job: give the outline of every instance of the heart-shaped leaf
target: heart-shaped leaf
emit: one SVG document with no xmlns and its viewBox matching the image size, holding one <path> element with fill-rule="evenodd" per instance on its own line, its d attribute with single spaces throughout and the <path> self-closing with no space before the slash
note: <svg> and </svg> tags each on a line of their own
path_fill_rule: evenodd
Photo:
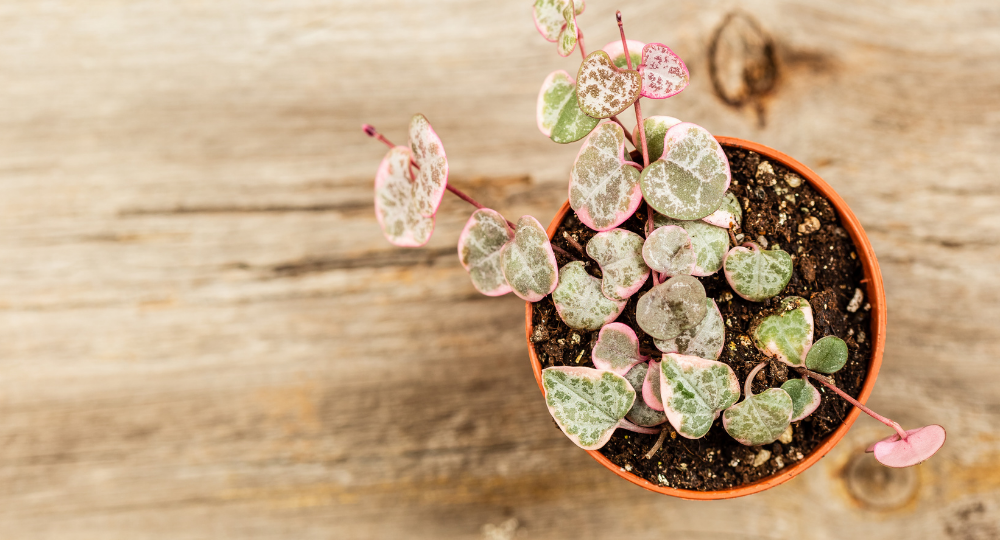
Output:
<svg viewBox="0 0 1000 540">
<path fill-rule="evenodd" d="M 790 423 L 793 412 L 793 405 L 792 400 L 788 393 L 778 388 L 770 388 L 759 394 L 749 395 L 741 402 L 726 410 L 723 415 L 723 425 L 727 432 L 740 443 L 749 446 L 754 446 L 772 443 L 783 433 Z"/>
<path fill-rule="evenodd" d="M 813 315 L 808 301 L 801 297 L 791 296 L 782 300 L 779 312 L 764 318 L 753 331 L 755 343 L 758 349 L 767 356 L 773 357 L 791 366 L 801 366 L 812 343 L 813 337 Z"/>
<path fill-rule="evenodd" d="M 559 366 L 542 369 L 542 379 L 547 408 L 560 429 L 577 445 L 588 450 L 601 448 L 606 444 L 620 421 L 630 410 L 635 400 L 635 392 L 627 380 L 621 376 L 611 372 L 582 367 L 571 367 Z"/>
<path fill-rule="evenodd" d="M 728 229 L 741 226 L 742 220 L 742 209 L 735 195 L 731 192 L 727 192 L 720 207 L 713 213 L 703 218 L 702 221 L 718 227 L 722 227 Z"/>
<path fill-rule="evenodd" d="M 828 374 L 834 373 L 844 367 L 848 359 L 848 350 L 847 345 L 841 338 L 834 336 L 826 336 L 815 342 L 808 351 L 805 360 L 805 365 L 810 370 Z"/>
<path fill-rule="evenodd" d="M 676 353 L 714 360 L 718 359 L 722 351 L 725 340 L 725 328 L 721 312 L 713 299 L 706 298 L 707 311 L 702 321 L 692 328 L 682 331 L 680 335 L 672 339 L 664 340 L 653 339 L 655 346 L 664 353 Z"/>
<path fill-rule="evenodd" d="M 662 424 L 667 420 L 665 414 L 661 411 L 654 410 L 647 405 L 644 400 L 637 397 L 634 402 L 631 409 L 626 415 L 626 419 L 639 426 L 646 427 L 650 427 Z M 639 393 L 644 383 L 646 375 L 650 368 L 648 364 L 644 363 L 639 363 L 626 373 L 625 377 L 636 392 Z"/>
<path fill-rule="evenodd" d="M 580 261 L 574 261 L 559 269 L 559 284 L 552 293 L 552 300 L 560 317 L 571 328 L 583 330 L 596 330 L 616 319 L 625 307 L 627 301 L 614 301 L 607 298 L 601 293 L 601 281 L 587 273 L 584 263 Z"/>
<path fill-rule="evenodd" d="M 576 14 L 572 0 L 563 7 L 562 15 L 565 21 L 565 25 L 561 30 L 557 38 L 557 53 L 561 56 L 565 57 L 570 55 L 576 47 L 579 36 L 579 32 L 576 19 Z"/>
<path fill-rule="evenodd" d="M 642 202 L 642 195 L 638 184 L 640 175 L 635 164 L 624 158 L 624 132 L 618 124 L 611 122 L 603 122 L 589 135 L 582 146 L 572 169 L 569 185 L 569 203 L 583 224 L 597 231 L 604 231 L 614 228 L 629 218 Z"/>
<path fill-rule="evenodd" d="M 425 117 L 420 114 L 416 114 L 411 119 L 409 127 L 409 142 L 412 153 L 412 158 L 418 168 L 415 172 L 414 201 L 418 212 L 425 217 L 432 217 L 437 211 L 446 189 L 449 169 L 446 155 L 441 141 Z"/>
<path fill-rule="evenodd" d="M 653 270 L 670 276 L 685 275 L 691 275 L 695 268 L 697 261 L 697 255 L 693 247 L 691 238 L 683 228 L 676 226 L 668 225 L 656 229 L 647 237 L 642 249 L 642 256 L 647 265 Z"/>
<path fill-rule="evenodd" d="M 596 368 L 611 371 L 623 376 L 636 365 L 646 360 L 639 352 L 639 341 L 635 332 L 627 325 L 620 323 L 608 323 L 601 328 L 598 339 L 592 351 L 592 360 Z"/>
<path fill-rule="evenodd" d="M 675 276 L 663 283 L 654 287 L 639 299 L 636 309 L 636 319 L 639 325 L 644 331 L 655 339 L 667 340 L 679 336 L 684 330 L 695 327 L 704 317 L 707 312 L 705 288 L 698 279 L 688 276 Z"/>
<path fill-rule="evenodd" d="M 649 363 L 649 368 L 645 376 L 641 392 L 643 400 L 652 410 L 660 412 L 664 411 L 664 407 L 662 401 L 660 393 L 660 362 L 652 360 Z"/>
<path fill-rule="evenodd" d="M 434 217 L 424 217 L 419 213 L 414 192 L 416 186 L 410 171 L 411 150 L 406 147 L 398 146 L 389 150 L 379 165 L 375 179 L 375 213 L 384 235 L 389 242 L 399 247 L 418 247 L 427 243 L 433 231 L 434 225 Z"/>
<path fill-rule="evenodd" d="M 512 291 L 503 274 L 500 262 L 500 251 L 514 237 L 514 233 L 501 214 L 491 209 L 483 208 L 475 211 L 467 222 L 459 238 L 458 253 L 461 264 L 469 274 L 474 287 L 483 294 L 489 296 L 499 296 Z"/>
<path fill-rule="evenodd" d="M 680 93 L 688 84 L 690 77 L 687 67 L 681 59 L 666 46 L 660 43 L 649 43 L 642 48 L 642 63 L 639 67 L 639 71 L 642 76 L 642 95 L 655 99 L 663 99 Z"/>
<path fill-rule="evenodd" d="M 579 108 L 576 91 L 575 81 L 565 71 L 559 70 L 550 73 L 543 83 L 537 101 L 536 116 L 538 127 L 543 134 L 549 137 L 555 142 L 563 144 L 577 141 L 589 134 L 600 121 L 584 114 Z"/>
<path fill-rule="evenodd" d="M 625 55 L 625 49 L 621 40 L 619 39 L 611 42 L 604 46 L 601 50 L 605 51 L 609 56 L 612 62 L 617 68 L 628 69 L 628 60 Z M 641 52 L 646 43 L 634 40 L 627 40 L 628 49 L 632 62 L 632 69 L 637 69 L 641 62 Z"/>
<path fill-rule="evenodd" d="M 901 440 L 899 435 L 895 434 L 870 446 L 866 451 L 874 453 L 876 459 L 885 466 L 897 468 L 915 465 L 929 458 L 942 447 L 946 439 L 946 433 L 943 427 L 939 425 L 931 425 L 906 431 L 906 438 Z"/>
<path fill-rule="evenodd" d="M 641 89 L 641 77 L 636 70 L 620 69 L 615 66 L 606 52 L 599 50 L 588 55 L 580 66 L 577 77 L 579 106 L 583 112 L 595 118 L 607 118 L 616 115 L 631 105 L 639 98 Z"/>
<path fill-rule="evenodd" d="M 759 302 L 777 295 L 785 288 L 791 277 L 793 270 L 793 263 L 789 254 L 779 249 L 761 250 L 755 243 L 746 243 L 742 246 L 734 247 L 726 254 L 723 263 L 727 280 L 735 292 L 743 298 L 750 301 Z"/>
<path fill-rule="evenodd" d="M 598 233 L 589 241 L 586 247 L 587 254 L 600 265 L 602 274 L 602 292 L 607 298 L 618 301 L 626 300 L 639 290 L 649 277 L 650 271 L 642 257 L 643 238 L 637 234 L 623 229 L 613 229 L 609 231 Z"/>
<path fill-rule="evenodd" d="M 804 377 L 800 379 L 791 379 L 782 384 L 781 389 L 788 393 L 792 400 L 793 408 L 793 412 L 790 421 L 795 422 L 800 421 L 814 412 L 819 406 L 821 402 L 821 395 L 817 389 L 809 383 L 807 378 Z"/>
<path fill-rule="evenodd" d="M 721 146 L 707 130 L 692 123 L 682 122 L 670 128 L 665 134 L 663 155 L 642 171 L 640 183 L 644 199 L 657 211 L 674 219 L 690 220 L 701 219 L 719 208 L 731 179 L 729 163 Z"/>
<path fill-rule="evenodd" d="M 558 267 L 552 248 L 545 230 L 537 220 L 531 216 L 524 216 L 517 222 L 514 239 L 507 243 L 501 251 L 501 266 L 504 276 L 515 295 L 529 302 L 537 302 L 555 290 L 558 282 Z"/>
<path fill-rule="evenodd" d="M 663 151 L 663 146 L 666 132 L 673 126 L 681 123 L 681 120 L 668 116 L 651 116 L 643 120 L 647 145 L 647 150 L 650 163 L 657 161 L 662 155 Z M 640 136 L 636 125 L 633 129 L 633 140 L 638 144 L 640 140 Z"/>
<path fill-rule="evenodd" d="M 724 363 L 692 356 L 669 353 L 664 356 L 660 366 L 660 377 L 661 395 L 665 413 L 670 423 L 679 434 L 687 438 L 695 439 L 704 436 L 709 430 L 721 411 L 728 408 L 738 400 L 740 393 L 738 380 L 732 369 Z"/>
<path fill-rule="evenodd" d="M 567 23 L 565 13 L 565 9 L 567 5 L 571 4 L 570 0 L 536 0 L 533 7 L 533 14 L 536 27 L 543 37 L 548 41 L 553 42 L 557 42 Z M 572 4 L 574 5 L 574 15 L 580 15 L 585 9 L 585 4 L 584 0 L 575 0 Z"/>
<path fill-rule="evenodd" d="M 675 220 L 659 214 L 654 214 L 654 226 L 659 227 L 671 225 L 683 228 L 691 238 L 692 246 L 697 256 L 697 261 L 691 275 L 698 276 L 707 276 L 715 273 L 722 268 L 723 260 L 729 246 L 729 237 L 726 229 L 711 225 L 700 220 L 689 221 L 681 220 Z"/>
</svg>

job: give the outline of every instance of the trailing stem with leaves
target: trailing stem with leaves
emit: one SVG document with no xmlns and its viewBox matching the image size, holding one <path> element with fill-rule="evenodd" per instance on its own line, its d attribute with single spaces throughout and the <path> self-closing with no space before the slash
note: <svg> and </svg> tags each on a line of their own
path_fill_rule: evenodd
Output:
<svg viewBox="0 0 1000 540">
<path fill-rule="evenodd" d="M 547 407 L 561 430 L 584 449 L 600 449 L 618 428 L 661 435 L 647 457 L 651 457 L 662 444 L 667 422 L 680 436 L 695 439 L 705 436 L 720 416 L 726 432 L 743 445 L 763 445 L 778 439 L 790 425 L 817 410 L 822 398 L 818 384 L 893 429 L 895 434 L 872 445 L 870 450 L 881 463 L 893 467 L 911 466 L 931 456 L 945 441 L 944 429 L 934 424 L 905 432 L 899 424 L 875 413 L 838 388 L 832 377 L 848 360 L 847 344 L 835 335 L 814 341 L 812 311 L 807 299 L 791 296 L 782 299 L 778 310 L 756 322 L 752 338 L 767 361 L 756 366 L 742 385 L 730 366 L 719 360 L 725 341 L 725 325 L 719 309 L 699 279 L 722 271 L 733 292 L 750 302 L 762 302 L 782 294 L 794 271 L 790 253 L 749 243 L 737 245 L 733 230 L 739 230 L 744 211 L 729 189 L 732 177 L 727 156 L 713 135 L 703 127 L 668 116 L 642 117 L 641 98 L 666 99 L 684 90 L 690 77 L 684 62 L 667 45 L 626 40 L 620 12 L 616 15 L 621 39 L 587 54 L 578 18 L 586 8 L 582 0 L 536 0 L 533 11 L 537 30 L 566 57 L 579 47 L 582 61 L 575 75 L 555 70 L 544 79 L 537 101 L 537 125 L 542 134 L 561 144 L 583 140 L 569 177 L 568 202 L 580 221 L 597 233 L 578 251 L 600 267 L 600 279 L 590 274 L 584 259 L 562 251 L 572 261 L 560 268 L 545 229 L 533 216 L 521 216 L 515 224 L 493 209 L 486 208 L 448 183 L 448 162 L 442 142 L 424 116 L 417 114 L 410 120 L 408 145 L 396 146 L 368 124 L 362 130 L 390 147 L 375 174 L 375 213 L 386 239 L 398 247 L 420 247 L 429 241 L 444 193 L 448 191 L 476 207 L 458 238 L 458 256 L 476 289 L 489 297 L 512 293 L 531 303 L 550 296 L 559 316 L 571 329 L 601 331 L 592 352 L 593 367 L 550 367 L 541 371 Z M 788 364 L 800 377 L 753 394 L 754 379 L 769 361 Z M 634 314 L 638 329 L 617 321 L 629 301 L 651 278 L 653 286 L 639 297 Z M 644 205 L 647 217 L 644 235 L 618 228 Z M 640 351 L 637 329 L 652 337 L 658 351 Z M 632 107 L 636 128 L 628 132 L 617 116 Z"/>
</svg>

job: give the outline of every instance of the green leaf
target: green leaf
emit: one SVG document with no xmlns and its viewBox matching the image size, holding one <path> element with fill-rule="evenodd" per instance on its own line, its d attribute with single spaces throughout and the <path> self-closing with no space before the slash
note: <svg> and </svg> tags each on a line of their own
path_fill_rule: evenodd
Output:
<svg viewBox="0 0 1000 540">
<path fill-rule="evenodd" d="M 691 275 L 695 268 L 697 260 L 697 255 L 693 247 L 691 238 L 683 228 L 676 226 L 664 226 L 656 229 L 648 235 L 642 249 L 643 258 L 648 266 L 655 271 L 669 276 L 686 275 Z"/>
<path fill-rule="evenodd" d="M 690 276 L 676 276 L 654 287 L 639 299 L 636 309 L 636 321 L 644 331 L 655 339 L 667 340 L 677 337 L 685 330 L 696 326 L 705 316 L 707 309 L 705 288 L 699 280 Z"/>
<path fill-rule="evenodd" d="M 725 327 L 719 308 L 713 299 L 706 298 L 707 312 L 703 319 L 695 327 L 682 331 L 680 335 L 672 339 L 664 340 L 654 339 L 655 347 L 665 353 L 677 353 L 715 360 L 719 358 L 725 342 Z"/>
<path fill-rule="evenodd" d="M 788 393 L 792 400 L 793 408 L 791 422 L 796 422 L 801 420 L 813 413 L 819 407 L 821 400 L 821 395 L 817 389 L 809 383 L 807 378 L 800 379 L 791 379 L 782 384 L 781 389 Z"/>
<path fill-rule="evenodd" d="M 475 211 L 467 222 L 459 238 L 458 251 L 460 262 L 469 274 L 474 287 L 483 294 L 489 296 L 499 296 L 512 291 L 502 273 L 500 251 L 514 236 L 514 232 L 509 226 L 503 216 L 491 209 L 483 208 Z"/>
<path fill-rule="evenodd" d="M 747 396 L 742 402 L 727 409 L 723 415 L 723 425 L 727 432 L 740 443 L 749 446 L 754 446 L 772 443 L 783 433 L 790 423 L 793 413 L 793 403 L 789 394 L 782 389 L 770 388 L 759 394 Z"/>
<path fill-rule="evenodd" d="M 685 355 L 671 353 L 665 355 L 660 365 L 661 374 L 660 378 L 661 394 L 666 416 L 676 431 L 684 437 L 695 439 L 704 436 L 709 430 L 721 411 L 729 407 L 738 400 L 740 393 L 738 381 L 735 374 L 729 366 L 721 362 Z"/>
<path fill-rule="evenodd" d="M 613 229 L 609 231 L 598 233 L 589 241 L 586 247 L 587 254 L 600 265 L 602 274 L 602 293 L 609 299 L 619 301 L 628 299 L 644 284 L 651 273 L 643 260 L 641 251 L 644 239 L 636 233 L 622 229 Z"/>
<path fill-rule="evenodd" d="M 785 288 L 791 277 L 793 270 L 793 264 L 790 254 L 779 249 L 761 250 L 755 243 L 745 243 L 744 246 L 734 247 L 726 254 L 723 263 L 727 280 L 735 292 L 746 300 L 759 302 L 778 295 Z"/>
<path fill-rule="evenodd" d="M 646 427 L 650 427 L 662 424 L 667 421 L 666 417 L 664 413 L 653 409 L 648 406 L 645 401 L 637 396 L 630 410 L 626 415 L 626 419 L 639 426 Z M 649 365 L 645 363 L 639 363 L 626 373 L 625 377 L 637 394 L 641 391 Z"/>
<path fill-rule="evenodd" d="M 603 122 L 589 135 L 582 146 L 571 171 L 569 186 L 569 201 L 579 220 L 592 229 L 599 231 L 606 231 L 620 225 L 632 215 L 642 201 L 642 196 L 638 183 L 640 175 L 634 164 L 624 158 L 624 130 L 615 122 Z"/>
<path fill-rule="evenodd" d="M 706 129 L 691 123 L 683 122 L 670 128 L 665 134 L 663 155 L 643 170 L 640 182 L 644 199 L 657 211 L 674 219 L 690 220 L 701 219 L 718 209 L 729 186 L 731 178 L 729 164 L 721 146 Z"/>
<path fill-rule="evenodd" d="M 587 273 L 583 261 L 574 261 L 562 267 L 559 271 L 559 282 L 552 294 L 552 300 L 561 319 L 571 328 L 583 330 L 596 330 L 615 320 L 625 307 L 627 301 L 614 301 L 607 298 L 601 293 L 601 281 Z"/>
<path fill-rule="evenodd" d="M 742 222 L 742 209 L 735 195 L 731 192 L 726 192 L 722 203 L 716 211 L 701 219 L 706 223 L 727 229 L 739 227 Z"/>
<path fill-rule="evenodd" d="M 537 100 L 536 115 L 539 130 L 555 142 L 563 144 L 577 141 L 589 134 L 600 121 L 585 114 L 579 109 L 575 82 L 565 71 L 560 70 L 550 73 L 543 83 Z"/>
<path fill-rule="evenodd" d="M 813 315 L 808 301 L 801 297 L 791 296 L 782 300 L 779 312 L 763 319 L 753 331 L 755 343 L 758 349 L 767 356 L 773 357 L 789 365 L 796 366 L 803 365 L 806 354 L 813 340 Z"/>
<path fill-rule="evenodd" d="M 416 114 L 411 119 L 409 127 L 409 142 L 413 160 L 417 166 L 414 171 L 413 200 L 418 212 L 425 217 L 431 217 L 436 214 L 446 188 L 449 168 L 442 142 L 425 117 L 420 114 Z"/>
<path fill-rule="evenodd" d="M 598 449 L 605 445 L 620 421 L 630 410 L 635 400 L 635 392 L 627 380 L 621 376 L 611 372 L 582 367 L 566 367 L 561 366 L 542 369 L 542 380 L 548 410 L 562 431 L 577 445 L 588 450 Z"/>
<path fill-rule="evenodd" d="M 410 171 L 411 150 L 407 147 L 398 146 L 389 150 L 381 162 L 377 171 L 375 181 L 375 214 L 386 239 L 394 245 L 402 247 L 420 247 L 427 243 L 433 231 L 434 225 L 434 217 L 425 217 L 420 214 L 414 191 L 416 186 Z"/>
<path fill-rule="evenodd" d="M 501 266 L 504 276 L 517 296 L 529 302 L 537 302 L 556 289 L 558 278 L 558 267 L 552 248 L 545 230 L 537 220 L 530 216 L 523 216 L 517 223 L 514 239 L 506 244 L 501 252 Z"/>
<path fill-rule="evenodd" d="M 639 341 L 635 332 L 627 325 L 620 323 L 608 323 L 601 328 L 598 339 L 592 351 L 592 360 L 596 368 L 611 371 L 624 376 L 631 368 L 646 359 L 639 353 Z"/>
<path fill-rule="evenodd" d="M 599 50 L 593 52 L 586 57 L 581 65 L 577 76 L 578 84 L 578 97 L 580 108 L 583 112 L 594 118 L 607 118 L 616 115 L 634 103 L 639 97 L 641 89 L 641 77 L 636 70 L 620 69 L 615 66 L 606 52 Z"/>
<path fill-rule="evenodd" d="M 707 276 L 715 273 L 722 268 L 723 261 L 729 246 L 729 237 L 726 230 L 699 220 L 688 221 L 684 220 L 677 220 L 658 214 L 654 214 L 654 227 L 671 226 L 677 226 L 683 228 L 691 238 L 692 245 L 697 257 L 696 265 L 691 275 L 698 276 Z"/>
<path fill-rule="evenodd" d="M 844 367 L 848 359 L 848 348 L 846 343 L 838 337 L 834 336 L 826 336 L 815 342 L 809 350 L 806 356 L 805 361 L 806 367 L 810 370 L 828 374 L 834 373 Z"/>
<path fill-rule="evenodd" d="M 665 136 L 667 130 L 675 125 L 680 124 L 681 120 L 668 116 L 651 116 L 643 120 L 643 124 L 645 132 L 647 147 L 650 163 L 657 161 L 662 156 Z M 637 125 L 633 130 L 633 141 L 640 145 L 640 137 Z"/>
</svg>

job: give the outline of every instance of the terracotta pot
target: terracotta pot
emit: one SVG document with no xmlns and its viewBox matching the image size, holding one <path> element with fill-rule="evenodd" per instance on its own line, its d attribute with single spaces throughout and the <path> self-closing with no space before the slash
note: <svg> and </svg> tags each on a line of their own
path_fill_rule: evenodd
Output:
<svg viewBox="0 0 1000 540">
<path fill-rule="evenodd" d="M 883 284 L 879 266 L 873 249 L 860 223 L 845 202 L 829 185 L 810 169 L 787 155 L 757 143 L 729 137 L 717 137 L 718 141 L 725 146 L 753 151 L 769 159 L 780 163 L 798 174 L 834 206 L 844 227 L 853 241 L 862 264 L 867 284 L 867 300 L 871 305 L 871 334 L 873 343 L 868 372 L 858 400 L 864 404 L 872 391 L 880 368 L 885 341 L 886 308 Z M 596 460 L 615 474 L 650 491 L 686 499 L 703 500 L 726 499 L 753 494 L 776 486 L 801 473 L 817 462 L 835 446 L 848 431 L 862 411 L 852 408 L 844 422 L 819 446 L 801 460 L 768 477 L 730 490 L 714 491 L 698 491 L 659 486 L 623 470 L 598 451 L 586 451 Z M 534 304 L 526 302 L 526 337 L 532 369 L 540 390 L 542 389 L 541 366 L 533 343 L 530 338 L 533 332 L 532 316 Z M 567 214 L 571 211 L 567 200 L 547 228 L 550 240 Z"/>
</svg>

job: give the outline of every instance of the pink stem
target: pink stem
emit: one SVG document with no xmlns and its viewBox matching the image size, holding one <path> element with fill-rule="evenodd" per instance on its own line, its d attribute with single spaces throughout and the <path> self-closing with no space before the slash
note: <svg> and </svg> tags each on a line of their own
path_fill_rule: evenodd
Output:
<svg viewBox="0 0 1000 540">
<path fill-rule="evenodd" d="M 577 261 L 580 259 L 558 246 L 554 244 L 550 244 L 553 250 L 564 255 L 572 260 Z"/>
<path fill-rule="evenodd" d="M 631 134 L 624 124 L 620 120 L 617 116 L 611 116 L 610 119 L 615 122 L 622 127 L 624 132 L 624 136 L 633 147 L 636 147 L 635 143 Z"/>
<path fill-rule="evenodd" d="M 747 378 L 745 382 L 744 388 L 744 392 L 745 398 L 749 398 L 753 395 L 751 389 L 753 380 L 756 376 L 763 368 L 768 362 L 761 362 L 751 371 Z"/>
<path fill-rule="evenodd" d="M 661 429 L 647 428 L 638 426 L 630 422 L 623 418 L 619 422 L 617 427 L 629 430 L 637 433 L 648 434 L 658 434 L 663 430 Z"/>
<path fill-rule="evenodd" d="M 396 146 L 392 143 L 380 133 L 372 126 L 368 124 L 363 124 L 362 127 L 363 131 L 370 137 L 374 138 L 384 143 L 390 148 L 394 148 Z"/>
<path fill-rule="evenodd" d="M 859 402 L 855 399 L 838 388 L 834 385 L 825 377 L 804 368 L 794 368 L 801 373 L 816 380 L 862 411 L 891 428 L 895 430 L 902 440 L 906 440 L 907 434 L 898 423 L 880 415 Z"/>
<path fill-rule="evenodd" d="M 640 104 L 641 96 L 633 103 L 641 143 L 641 147 L 643 158 L 643 167 L 649 167 L 649 159 L 648 150 Z M 633 67 L 622 23 L 621 12 L 617 10 L 616 15 L 616 19 L 619 27 L 628 69 L 632 71 Z"/>
<path fill-rule="evenodd" d="M 585 248 L 570 235 L 564 231 L 563 233 L 563 237 L 565 240 L 582 254 L 586 254 Z"/>
</svg>

